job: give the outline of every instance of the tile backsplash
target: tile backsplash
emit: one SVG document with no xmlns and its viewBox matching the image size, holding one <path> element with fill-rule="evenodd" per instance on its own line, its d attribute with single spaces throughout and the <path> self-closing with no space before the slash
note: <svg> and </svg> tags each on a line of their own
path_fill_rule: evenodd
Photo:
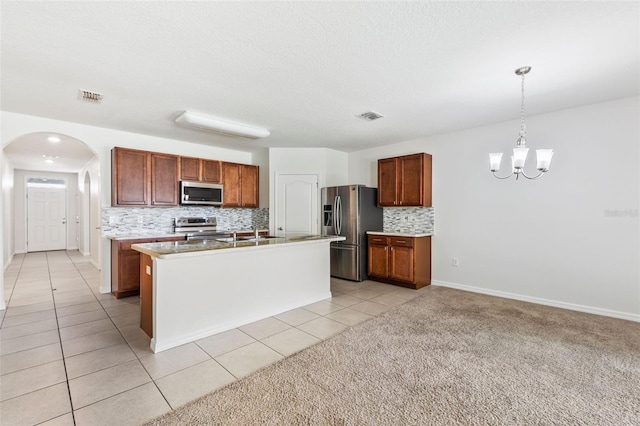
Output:
<svg viewBox="0 0 640 426">
<path fill-rule="evenodd" d="M 217 227 L 221 230 L 231 230 L 250 229 L 256 226 L 260 229 L 269 229 L 269 209 L 218 208 L 201 206 L 150 208 L 108 207 L 102 209 L 102 230 L 104 235 L 124 235 L 154 233 L 173 233 L 173 218 L 188 216 L 198 217 L 205 216 L 215 216 L 217 220 Z M 434 208 L 407 208 L 393 207 L 383 209 L 383 231 L 390 232 L 415 233 L 434 233 Z"/>
<path fill-rule="evenodd" d="M 389 208 L 383 208 L 383 231 L 388 232 L 413 233 L 434 233 L 434 208 L 414 207 L 400 208 L 402 207 L 393 207 Z"/>
<path fill-rule="evenodd" d="M 269 208 L 255 209 L 229 208 L 220 208 L 201 206 L 152 208 L 107 207 L 102 209 L 102 230 L 104 235 L 125 235 L 151 233 L 168 233 L 173 232 L 173 217 L 198 217 L 215 216 L 217 220 L 217 228 L 221 230 L 243 230 L 255 227 L 262 229 L 269 229 Z"/>
</svg>

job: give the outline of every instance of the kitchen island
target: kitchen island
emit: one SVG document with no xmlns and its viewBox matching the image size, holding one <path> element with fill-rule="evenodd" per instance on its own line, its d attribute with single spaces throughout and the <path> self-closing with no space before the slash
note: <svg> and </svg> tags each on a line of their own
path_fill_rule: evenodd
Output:
<svg viewBox="0 0 640 426">
<path fill-rule="evenodd" d="M 151 337 L 151 350 L 158 352 L 228 330 L 293 309 L 331 297 L 330 286 L 330 242 L 341 241 L 345 237 L 297 236 L 288 238 L 263 238 L 222 242 L 216 240 L 165 242 L 132 245 L 132 249 L 141 252 L 141 326 Z"/>
</svg>

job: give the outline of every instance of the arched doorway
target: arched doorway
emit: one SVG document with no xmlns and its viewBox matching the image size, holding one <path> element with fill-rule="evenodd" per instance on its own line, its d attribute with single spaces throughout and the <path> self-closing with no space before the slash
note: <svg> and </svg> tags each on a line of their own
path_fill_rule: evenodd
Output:
<svg viewBox="0 0 640 426">
<path fill-rule="evenodd" d="M 63 248 L 67 250 L 77 250 L 83 255 L 89 257 L 94 265 L 100 270 L 100 187 L 99 182 L 100 162 L 95 152 L 82 141 L 68 135 L 52 132 L 34 132 L 17 137 L 4 147 L 3 153 L 5 169 L 10 168 L 13 172 L 12 189 L 3 192 L 3 204 L 9 204 L 8 208 L 14 215 L 3 215 L 5 233 L 10 232 L 13 237 L 9 255 L 33 251 L 28 246 L 27 209 L 26 195 L 29 178 L 33 181 L 46 181 L 50 179 L 65 180 L 66 184 L 65 244 Z M 4 170 L 5 175 L 11 171 Z"/>
</svg>

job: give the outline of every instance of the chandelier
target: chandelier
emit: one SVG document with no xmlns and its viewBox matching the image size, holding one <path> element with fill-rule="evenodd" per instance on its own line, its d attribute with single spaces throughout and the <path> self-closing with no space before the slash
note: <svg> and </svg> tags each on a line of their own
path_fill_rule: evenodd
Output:
<svg viewBox="0 0 640 426">
<path fill-rule="evenodd" d="M 497 179 L 507 179 L 515 174 L 517 180 L 521 175 L 528 179 L 537 179 L 549 170 L 549 167 L 553 153 L 553 149 L 540 149 L 536 150 L 538 175 L 532 176 L 528 176 L 524 171 L 524 167 L 529 149 L 526 145 L 526 133 L 524 101 L 524 83 L 525 75 L 532 69 L 529 65 L 515 70 L 515 74 L 522 77 L 521 88 L 521 127 L 519 137 L 516 142 L 516 148 L 513 149 L 512 164 L 512 169 L 511 173 L 501 177 L 496 174 L 499 170 L 503 153 L 493 153 L 489 154 L 490 166 L 490 170 Z"/>
</svg>

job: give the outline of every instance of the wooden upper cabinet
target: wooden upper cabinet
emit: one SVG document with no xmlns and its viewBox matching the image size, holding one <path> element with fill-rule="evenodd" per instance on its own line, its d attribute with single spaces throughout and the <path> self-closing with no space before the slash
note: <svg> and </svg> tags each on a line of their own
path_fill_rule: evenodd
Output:
<svg viewBox="0 0 640 426">
<path fill-rule="evenodd" d="M 222 180 L 224 191 L 223 207 L 240 207 L 253 208 L 258 207 L 258 167 L 256 166 L 222 162 Z"/>
<path fill-rule="evenodd" d="M 242 207 L 254 208 L 258 208 L 258 167 L 249 165 L 241 165 L 241 201 Z"/>
<path fill-rule="evenodd" d="M 149 174 L 148 156 L 146 151 L 142 151 L 122 148 L 114 148 L 112 151 L 112 206 L 145 206 L 149 204 L 148 190 L 149 186 L 148 180 Z"/>
<path fill-rule="evenodd" d="M 178 202 L 178 156 L 116 147 L 112 151 L 112 206 L 176 206 Z"/>
<path fill-rule="evenodd" d="M 378 160 L 378 205 L 382 207 L 432 207 L 432 187 L 431 183 L 432 167 L 432 155 L 424 153 L 409 155 Z"/>
<path fill-rule="evenodd" d="M 235 163 L 222 162 L 222 179 L 224 191 L 223 196 L 223 207 L 241 207 L 241 197 L 240 174 L 240 165 Z"/>
<path fill-rule="evenodd" d="M 180 180 L 189 181 L 213 183 L 221 183 L 221 166 L 220 161 L 188 157 L 180 157 Z"/>
<path fill-rule="evenodd" d="M 397 170 L 397 163 L 395 158 L 391 158 L 387 159 L 382 159 L 378 161 L 378 206 L 392 206 L 396 205 L 398 190 L 397 186 L 398 182 L 396 168 Z"/>
<path fill-rule="evenodd" d="M 178 187 L 179 179 L 178 156 L 166 154 L 154 153 L 150 153 L 151 171 L 151 205 L 156 206 L 174 206 L 178 205 Z"/>
<path fill-rule="evenodd" d="M 209 183 L 221 183 L 221 162 L 216 160 L 212 160 L 200 159 L 201 169 L 201 181 Z"/>
<path fill-rule="evenodd" d="M 184 157 L 180 157 L 180 180 L 189 181 L 200 181 L 200 158 Z"/>
</svg>

